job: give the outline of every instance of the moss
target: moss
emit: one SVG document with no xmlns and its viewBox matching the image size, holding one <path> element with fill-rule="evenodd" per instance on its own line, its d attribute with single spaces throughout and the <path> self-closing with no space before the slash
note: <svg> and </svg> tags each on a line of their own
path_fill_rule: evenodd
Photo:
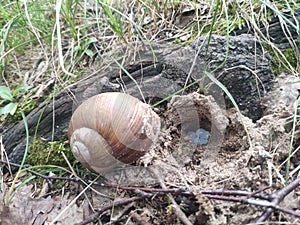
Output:
<svg viewBox="0 0 300 225">
<path fill-rule="evenodd" d="M 68 167 L 67 163 L 62 155 L 62 151 L 64 153 L 71 164 L 76 163 L 76 160 L 72 153 L 68 144 L 66 140 L 62 139 L 58 141 L 48 142 L 44 141 L 40 138 L 39 138 L 35 140 L 34 141 L 30 147 L 30 151 L 28 156 L 27 159 L 27 163 L 31 164 L 32 165 L 55 165 L 64 167 Z"/>
<path fill-rule="evenodd" d="M 283 53 L 287 60 L 295 70 L 297 66 L 297 59 L 295 51 L 291 48 L 284 50 L 284 52 Z"/>
<path fill-rule="evenodd" d="M 98 175 L 93 173 L 86 168 L 76 160 L 72 153 L 69 145 L 66 139 L 62 139 L 58 141 L 48 142 L 41 139 L 43 138 L 37 138 L 30 147 L 29 154 L 25 163 L 36 166 L 43 165 L 41 166 L 49 165 L 53 165 L 62 167 L 68 169 L 69 167 L 67 163 L 62 155 L 62 151 L 63 152 L 78 176 L 88 180 L 93 180 Z M 49 171 L 53 172 L 58 176 L 64 177 L 68 177 L 70 175 L 63 170 L 51 168 L 45 169 L 45 167 L 44 167 L 34 169 L 39 173 L 47 175 Z M 52 183 L 55 188 L 59 189 L 66 185 L 66 180 L 53 180 Z M 36 183 L 41 188 L 44 182 L 45 182 L 44 178 L 37 177 Z"/>
<path fill-rule="evenodd" d="M 264 47 L 268 52 L 271 56 L 273 61 L 272 62 L 271 68 L 274 73 L 275 74 L 279 74 L 283 72 L 288 72 L 290 71 L 288 67 L 285 64 L 285 59 L 281 56 L 280 55 L 275 53 L 274 50 L 271 49 L 267 47 Z M 297 57 L 298 57 L 295 52 L 292 48 L 290 48 L 283 50 L 282 53 L 286 59 L 287 62 L 289 62 L 293 69 L 297 70 Z"/>
</svg>

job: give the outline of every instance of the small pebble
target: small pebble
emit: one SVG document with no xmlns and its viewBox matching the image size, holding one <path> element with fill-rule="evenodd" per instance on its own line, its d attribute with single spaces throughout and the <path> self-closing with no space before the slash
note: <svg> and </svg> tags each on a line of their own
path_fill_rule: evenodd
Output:
<svg viewBox="0 0 300 225">
<path fill-rule="evenodd" d="M 195 131 L 197 132 L 190 131 L 188 132 L 188 136 L 190 136 L 195 144 L 199 145 L 203 145 L 207 144 L 210 136 L 210 132 L 202 128 L 200 128 Z"/>
</svg>

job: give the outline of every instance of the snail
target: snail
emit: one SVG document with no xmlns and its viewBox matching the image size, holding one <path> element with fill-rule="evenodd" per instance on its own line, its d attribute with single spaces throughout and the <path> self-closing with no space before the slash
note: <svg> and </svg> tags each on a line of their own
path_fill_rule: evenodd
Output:
<svg viewBox="0 0 300 225">
<path fill-rule="evenodd" d="M 74 112 L 71 118 L 68 131 L 68 135 L 72 152 L 79 162 L 89 169 L 96 172 L 101 173 L 110 171 L 122 164 L 132 164 L 145 154 L 148 150 L 154 146 L 158 136 L 160 128 L 160 117 L 153 111 L 149 105 L 142 102 L 138 99 L 125 93 L 113 92 L 107 92 L 92 97 L 83 102 Z"/>
</svg>

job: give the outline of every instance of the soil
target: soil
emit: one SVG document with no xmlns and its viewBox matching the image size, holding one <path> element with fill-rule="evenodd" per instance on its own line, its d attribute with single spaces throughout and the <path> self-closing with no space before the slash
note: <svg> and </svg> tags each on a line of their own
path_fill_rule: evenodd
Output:
<svg viewBox="0 0 300 225">
<path fill-rule="evenodd" d="M 98 182 L 103 182 L 125 186 L 150 187 L 160 187 L 161 177 L 167 188 L 179 188 L 191 191 L 195 196 L 175 195 L 175 200 L 192 224 L 222 225 L 227 224 L 252 224 L 262 213 L 264 208 L 257 206 L 218 200 L 211 200 L 200 192 L 200 190 L 234 190 L 256 192 L 266 187 L 271 186 L 266 192 L 270 193 L 280 189 L 285 182 L 286 161 L 290 149 L 292 126 L 291 119 L 295 110 L 294 103 L 298 97 L 299 83 L 291 84 L 299 78 L 286 74 L 281 74 L 276 80 L 274 89 L 262 100 L 264 110 L 262 118 L 254 122 L 234 109 L 225 109 L 217 103 L 212 96 L 206 96 L 195 92 L 180 96 L 174 96 L 160 115 L 162 119 L 162 129 L 158 144 L 138 162 L 139 166 L 127 166 L 105 175 L 105 182 L 102 177 Z M 2 224 L 9 224 L 13 221 L 24 224 L 49 224 L 45 221 L 59 221 L 55 224 L 72 224 L 82 221 L 92 214 L 91 206 L 96 207 L 110 203 L 111 199 L 102 195 L 111 196 L 116 201 L 137 195 L 131 191 L 115 190 L 105 187 L 95 187 L 101 194 L 87 190 L 85 199 L 79 196 L 76 202 L 71 200 L 79 195 L 74 195 L 74 185 L 65 186 L 68 195 L 49 195 L 46 190 L 34 189 L 32 185 L 25 185 L 17 194 L 9 208 L 2 208 Z M 105 212 L 101 216 L 101 223 L 128 224 L 182 224 L 172 207 L 167 197 L 158 195 L 148 199 L 131 203 Z M 193 131 L 201 127 L 211 132 L 209 142 L 205 145 L 196 145 L 186 133 Z M 290 181 L 297 175 L 300 159 L 299 140 L 294 138 L 290 168 Z M 297 189 L 286 197 L 280 206 L 299 211 L 300 190 Z M 290 215 L 276 212 L 269 219 L 269 223 L 282 221 L 286 224 L 299 224 L 300 220 Z M 41 191 L 41 197 L 29 197 Z M 151 168 L 159 172 L 159 176 L 155 175 Z M 4 199 L 5 191 L 0 196 Z M 47 183 L 42 186 L 47 189 Z M 298 123 L 295 130 L 299 130 Z"/>
</svg>

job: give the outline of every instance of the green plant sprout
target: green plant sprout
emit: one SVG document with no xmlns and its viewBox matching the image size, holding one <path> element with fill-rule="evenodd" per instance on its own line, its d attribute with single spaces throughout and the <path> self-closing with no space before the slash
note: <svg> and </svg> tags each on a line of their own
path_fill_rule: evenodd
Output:
<svg viewBox="0 0 300 225">
<path fill-rule="evenodd" d="M 0 116 L 3 115 L 8 115 L 6 114 L 14 115 L 18 107 L 18 103 L 16 102 L 17 98 L 18 98 L 28 90 L 30 89 L 30 86 L 26 85 L 18 85 L 15 90 L 11 91 L 7 86 L 0 86 L 0 99 L 1 97 L 0 104 Z"/>
</svg>

